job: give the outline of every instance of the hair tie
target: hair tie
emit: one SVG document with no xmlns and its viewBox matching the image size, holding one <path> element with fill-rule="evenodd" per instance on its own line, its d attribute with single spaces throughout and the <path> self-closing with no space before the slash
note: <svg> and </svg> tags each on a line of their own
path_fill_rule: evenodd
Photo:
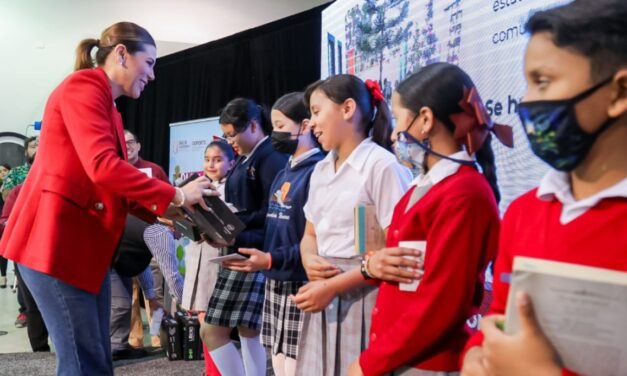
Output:
<svg viewBox="0 0 627 376">
<path fill-rule="evenodd" d="M 95 39 L 96 43 L 96 45 L 99 49 L 100 47 L 100 39 Z"/>
<path fill-rule="evenodd" d="M 459 104 L 463 112 L 449 116 L 455 125 L 454 138 L 461 144 L 465 144 L 468 153 L 473 154 L 482 147 L 489 133 L 494 134 L 497 139 L 504 145 L 511 148 L 514 144 L 513 139 L 513 132 L 511 126 L 493 122 L 488 113 L 475 87 L 469 89 L 464 86 L 464 94 Z"/>
<path fill-rule="evenodd" d="M 368 80 L 364 81 L 367 88 L 370 93 L 372 100 L 372 107 L 374 107 L 378 104 L 384 101 L 384 99 L 385 99 L 379 84 L 378 81 L 376 81 L 368 79 Z"/>
</svg>

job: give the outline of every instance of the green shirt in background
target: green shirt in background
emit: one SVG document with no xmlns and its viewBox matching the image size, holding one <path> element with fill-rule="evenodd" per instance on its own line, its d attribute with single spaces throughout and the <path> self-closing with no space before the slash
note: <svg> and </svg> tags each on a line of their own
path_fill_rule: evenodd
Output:
<svg viewBox="0 0 627 376">
<path fill-rule="evenodd" d="M 31 165 L 27 163 L 26 164 L 11 169 L 6 177 L 3 182 L 1 190 L 2 194 L 2 198 L 5 199 L 9 192 L 16 186 L 24 182 L 28 173 L 30 169 Z"/>
</svg>

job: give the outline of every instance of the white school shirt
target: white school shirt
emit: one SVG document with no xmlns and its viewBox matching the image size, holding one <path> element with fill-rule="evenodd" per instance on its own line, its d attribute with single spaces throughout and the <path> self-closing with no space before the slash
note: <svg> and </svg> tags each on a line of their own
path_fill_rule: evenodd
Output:
<svg viewBox="0 0 627 376">
<path fill-rule="evenodd" d="M 320 148 L 315 147 L 295 158 L 292 157 L 294 156 L 290 156 L 289 161 L 290 167 L 293 168 L 295 167 L 300 163 L 310 157 L 320 152 Z"/>
<path fill-rule="evenodd" d="M 572 221 L 582 215 L 587 211 L 597 205 L 602 199 L 619 197 L 622 198 L 627 198 L 627 178 L 614 185 L 587 198 L 577 201 L 572 195 L 570 178 L 568 173 L 555 170 L 549 170 L 543 178 L 537 190 L 537 198 L 545 201 L 549 201 L 555 198 L 561 202 L 563 206 L 560 218 L 560 223 L 564 225 Z"/>
<path fill-rule="evenodd" d="M 325 257 L 351 258 L 356 255 L 354 243 L 354 208 L 363 205 L 374 205 L 378 222 L 384 230 L 390 225 L 394 208 L 407 189 L 412 178 L 410 170 L 398 163 L 394 155 L 367 138 L 354 149 L 336 173 L 335 168 L 336 155 L 332 151 L 316 165 L 311 177 L 308 201 L 303 209 L 307 220 L 315 226 L 318 254 Z"/>
<path fill-rule="evenodd" d="M 215 190 L 221 195 L 219 196 L 224 202 L 225 198 L 225 188 L 226 178 L 223 178 L 219 181 L 212 181 L 213 186 L 214 184 Z"/>
</svg>

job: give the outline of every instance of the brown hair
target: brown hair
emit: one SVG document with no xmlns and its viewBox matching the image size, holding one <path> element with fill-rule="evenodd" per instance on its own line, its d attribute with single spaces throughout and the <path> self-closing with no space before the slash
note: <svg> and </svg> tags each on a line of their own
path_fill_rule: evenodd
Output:
<svg viewBox="0 0 627 376">
<path fill-rule="evenodd" d="M 125 46 L 129 53 L 133 53 L 144 50 L 144 45 L 151 45 L 156 47 L 155 41 L 147 30 L 136 24 L 129 22 L 119 22 L 110 26 L 102 32 L 100 39 L 89 38 L 81 41 L 77 47 L 76 52 L 76 59 L 74 69 L 75 71 L 94 67 L 94 61 L 91 55 L 92 48 L 97 47 L 95 59 L 96 66 L 102 66 L 110 53 L 116 45 L 121 44 Z"/>
</svg>

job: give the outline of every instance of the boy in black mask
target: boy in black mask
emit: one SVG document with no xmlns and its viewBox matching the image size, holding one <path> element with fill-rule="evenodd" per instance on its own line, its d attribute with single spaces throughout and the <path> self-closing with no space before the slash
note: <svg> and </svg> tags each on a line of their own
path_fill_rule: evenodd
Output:
<svg viewBox="0 0 627 376">
<path fill-rule="evenodd" d="M 552 167 L 538 187 L 513 202 L 504 217 L 494 277 L 494 299 L 490 313 L 481 323 L 481 331 L 469 341 L 463 361 L 462 375 L 549 375 L 572 374 L 560 364 L 558 355 L 536 320 L 531 299 L 523 292 L 517 294 L 515 299 L 521 330 L 514 335 L 507 335 L 498 329 L 498 322 L 502 321 L 509 289 L 508 279 L 514 256 L 524 256 L 622 271 L 627 271 L 627 148 L 627 3 L 623 0 L 576 0 L 570 4 L 537 13 L 530 18 L 527 28 L 531 36 L 525 56 L 525 75 L 528 85 L 519 113 L 533 152 Z"/>
</svg>

